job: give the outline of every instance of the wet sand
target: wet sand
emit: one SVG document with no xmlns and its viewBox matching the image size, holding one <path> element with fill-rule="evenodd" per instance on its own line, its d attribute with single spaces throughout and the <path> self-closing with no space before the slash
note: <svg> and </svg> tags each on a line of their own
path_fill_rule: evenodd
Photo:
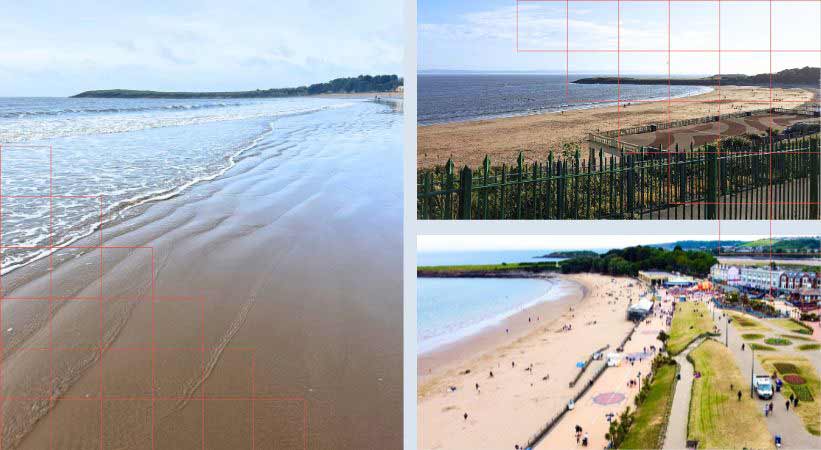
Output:
<svg viewBox="0 0 821 450">
<path fill-rule="evenodd" d="M 382 105 L 368 104 L 344 111 L 330 111 L 278 121 L 273 133 L 217 180 L 197 185 L 176 198 L 149 204 L 136 217 L 116 223 L 77 245 L 106 247 L 80 250 L 78 256 L 65 249 L 52 256 L 56 268 L 49 274 L 47 258 L 3 276 L 2 331 L 3 448 L 105 448 L 128 449 L 255 448 L 319 449 L 399 448 L 402 442 L 401 115 L 391 113 Z"/>
<path fill-rule="evenodd" d="M 614 349 L 634 325 L 626 319 L 626 308 L 630 299 L 636 300 L 645 289 L 636 280 L 581 273 L 567 278 L 585 287 L 586 295 L 570 311 L 568 306 L 560 314 L 532 325 L 526 336 L 511 338 L 489 351 L 475 350 L 472 356 L 442 368 L 439 372 L 419 380 L 418 407 L 417 415 L 419 449 L 484 449 L 513 448 L 514 444 L 521 445 L 565 405 L 575 390 L 568 385 L 578 372 L 575 363 L 586 359 L 593 352 L 608 344 Z M 562 324 L 572 324 L 572 331 L 562 331 Z M 458 388 L 453 393 L 447 389 L 451 386 Z"/>
<path fill-rule="evenodd" d="M 768 107 L 771 96 L 770 88 L 722 86 L 720 90 L 681 99 L 670 104 L 669 110 L 667 101 L 634 103 L 617 108 L 613 106 L 498 119 L 420 126 L 417 130 L 417 168 L 429 168 L 444 165 L 451 157 L 458 168 L 464 165 L 475 167 L 481 166 L 484 156 L 489 155 L 493 164 L 514 164 L 520 150 L 528 161 L 545 161 L 550 151 L 560 153 L 564 144 L 569 143 L 583 144 L 589 132 L 625 128 L 650 123 L 677 120 L 760 109 Z M 777 88 L 772 90 L 773 106 L 793 107 L 814 98 L 815 94 L 812 90 Z"/>
<path fill-rule="evenodd" d="M 459 366 L 484 353 L 524 337 L 533 332 L 534 328 L 546 324 L 554 323 L 570 307 L 576 307 L 586 296 L 586 287 L 582 284 L 567 279 L 563 279 L 557 282 L 566 283 L 571 290 L 555 300 L 546 301 L 522 310 L 476 334 L 472 335 L 418 356 L 417 365 L 420 386 L 442 374 L 442 373 Z M 557 277 L 549 276 L 550 280 Z"/>
</svg>

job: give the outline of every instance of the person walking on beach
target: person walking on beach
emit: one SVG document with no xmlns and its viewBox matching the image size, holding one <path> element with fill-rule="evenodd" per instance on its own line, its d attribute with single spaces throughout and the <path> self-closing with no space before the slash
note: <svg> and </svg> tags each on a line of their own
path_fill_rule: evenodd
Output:
<svg viewBox="0 0 821 450">
<path fill-rule="evenodd" d="M 465 421 L 466 419 L 467 421 L 468 415 L 468 413 L 465 412 L 463 416 Z"/>
<path fill-rule="evenodd" d="M 745 349 L 745 343 L 742 343 L 741 346 L 741 350 L 744 351 Z"/>
<path fill-rule="evenodd" d="M 767 404 L 765 404 L 763 408 L 764 410 L 765 417 L 768 417 L 769 415 L 769 408 Z"/>
<path fill-rule="evenodd" d="M 785 407 L 788 412 L 789 410 L 790 402 L 788 399 L 785 403 Z"/>
<path fill-rule="evenodd" d="M 738 401 L 740 401 L 742 396 L 742 392 L 739 390 L 737 394 Z"/>
</svg>

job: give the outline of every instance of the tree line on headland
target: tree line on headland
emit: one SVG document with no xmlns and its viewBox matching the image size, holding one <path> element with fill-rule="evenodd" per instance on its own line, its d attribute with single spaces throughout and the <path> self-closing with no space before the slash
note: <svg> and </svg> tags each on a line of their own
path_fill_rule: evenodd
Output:
<svg viewBox="0 0 821 450">
<path fill-rule="evenodd" d="M 398 87 L 403 85 L 403 79 L 396 75 L 361 75 L 357 77 L 338 78 L 328 82 L 289 88 L 275 88 L 263 90 L 228 92 L 168 92 L 119 89 L 86 91 L 71 97 L 73 98 L 162 98 L 177 99 L 200 98 L 275 98 L 328 94 L 376 92 L 391 92 L 396 91 Z"/>
<path fill-rule="evenodd" d="M 613 275 L 628 275 L 635 276 L 640 270 L 660 270 L 678 272 L 692 276 L 703 277 L 709 274 L 710 267 L 717 263 L 717 259 L 711 253 L 700 251 L 686 251 L 677 245 L 671 252 L 659 248 L 642 246 L 636 246 L 616 250 L 612 250 L 596 257 L 582 257 L 569 259 L 561 262 L 561 273 L 568 273 L 592 272 Z"/>
<path fill-rule="evenodd" d="M 725 74 L 699 78 L 642 78 L 620 77 L 602 77 L 582 78 L 572 82 L 578 84 L 626 84 L 649 85 L 685 85 L 714 86 L 720 81 L 720 85 L 757 86 L 769 86 L 770 84 L 782 86 L 805 86 L 817 88 L 821 74 L 821 68 L 808 66 L 801 68 L 786 69 L 776 73 L 763 73 L 754 75 L 734 74 Z"/>
<path fill-rule="evenodd" d="M 569 258 L 559 262 L 507 263 L 488 265 L 439 266 L 422 266 L 417 268 L 417 276 L 443 278 L 460 277 L 520 277 L 537 276 L 544 273 L 597 273 L 615 276 L 619 275 L 636 276 L 640 270 L 655 270 L 672 271 L 698 277 L 704 277 L 709 274 L 710 268 L 719 261 L 710 252 L 695 250 L 683 250 L 679 245 L 670 251 L 655 247 L 636 246 L 609 251 L 603 254 L 587 255 Z"/>
</svg>

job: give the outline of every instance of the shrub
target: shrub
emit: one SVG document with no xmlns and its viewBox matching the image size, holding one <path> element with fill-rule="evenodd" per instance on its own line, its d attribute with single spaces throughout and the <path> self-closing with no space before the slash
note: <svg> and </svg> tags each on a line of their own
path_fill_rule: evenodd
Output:
<svg viewBox="0 0 821 450">
<path fill-rule="evenodd" d="M 751 349 L 761 351 L 772 351 L 776 350 L 775 348 L 770 346 L 756 343 L 749 344 Z"/>
<path fill-rule="evenodd" d="M 791 345 L 792 341 L 789 340 L 784 338 L 769 338 L 764 341 L 768 344 L 782 346 Z"/>
<path fill-rule="evenodd" d="M 813 401 L 813 397 L 809 388 L 805 385 L 790 385 L 790 387 L 793 391 L 798 399 L 801 401 Z"/>
<path fill-rule="evenodd" d="M 777 371 L 783 375 L 790 374 L 798 374 L 799 372 L 798 368 L 794 364 L 788 363 L 778 362 L 773 364 Z"/>
</svg>

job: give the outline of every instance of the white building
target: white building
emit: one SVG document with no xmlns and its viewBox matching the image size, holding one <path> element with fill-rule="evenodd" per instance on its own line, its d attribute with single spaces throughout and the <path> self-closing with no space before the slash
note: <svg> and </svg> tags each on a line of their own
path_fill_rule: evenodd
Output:
<svg viewBox="0 0 821 450">
<path fill-rule="evenodd" d="M 767 267 L 745 266 L 737 266 L 717 264 L 711 267 L 710 276 L 713 281 L 731 286 L 741 287 L 761 290 L 778 289 L 781 277 L 784 271 Z"/>
</svg>

